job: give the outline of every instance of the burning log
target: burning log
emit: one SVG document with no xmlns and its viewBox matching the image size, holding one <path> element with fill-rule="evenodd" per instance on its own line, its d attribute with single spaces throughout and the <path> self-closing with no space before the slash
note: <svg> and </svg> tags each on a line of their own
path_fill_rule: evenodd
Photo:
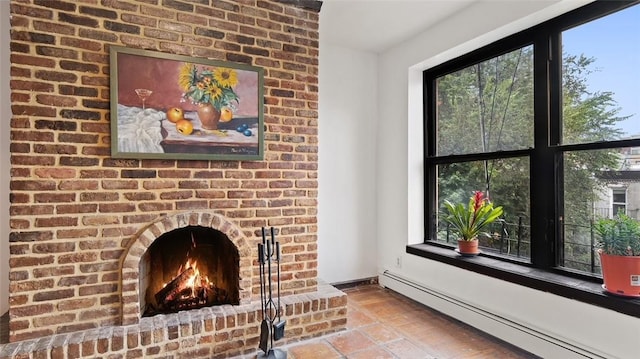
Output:
<svg viewBox="0 0 640 359">
<path fill-rule="evenodd" d="M 194 268 L 190 267 L 181 273 L 159 291 L 155 295 L 155 299 L 159 306 L 162 306 L 167 303 L 179 299 L 181 294 L 186 290 L 191 290 L 192 277 L 195 276 L 195 272 Z"/>
</svg>

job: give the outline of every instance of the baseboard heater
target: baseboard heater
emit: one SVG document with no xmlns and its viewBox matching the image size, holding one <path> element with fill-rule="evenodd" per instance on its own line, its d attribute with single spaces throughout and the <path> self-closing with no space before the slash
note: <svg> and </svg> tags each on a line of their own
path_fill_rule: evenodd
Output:
<svg viewBox="0 0 640 359">
<path fill-rule="evenodd" d="M 497 323 L 517 332 L 517 334 L 524 334 L 529 338 L 528 342 L 536 341 L 540 344 L 545 344 L 553 347 L 553 352 L 562 352 L 562 358 L 578 358 L 611 359 L 611 357 L 597 352 L 571 343 L 558 338 L 509 319 L 464 302 L 456 298 L 423 285 L 414 281 L 393 273 L 386 269 L 382 274 L 379 280 L 381 285 L 397 292 L 421 303 L 427 305 L 423 300 L 416 295 L 411 295 L 416 291 L 422 294 L 455 306 Z M 493 336 L 493 334 L 488 331 L 478 327 L 477 329 L 482 330 Z M 543 353 L 534 353 L 532 354 L 547 356 Z M 439 312 L 438 308 L 429 307 Z M 455 316 L 444 313 L 444 314 L 455 318 Z M 465 321 L 461 318 L 456 318 L 458 320 Z M 537 350 L 541 347 L 536 346 Z M 522 349 L 532 351 L 526 348 Z M 514 343 L 517 346 L 522 347 Z"/>
</svg>

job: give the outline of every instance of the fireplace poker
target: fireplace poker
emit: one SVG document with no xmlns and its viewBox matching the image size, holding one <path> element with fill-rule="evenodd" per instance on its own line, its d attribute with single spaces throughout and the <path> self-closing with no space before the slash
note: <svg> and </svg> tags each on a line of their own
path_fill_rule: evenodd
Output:
<svg viewBox="0 0 640 359">
<path fill-rule="evenodd" d="M 258 255 L 260 274 L 260 291 L 261 299 L 262 319 L 260 331 L 260 337 L 259 348 L 266 353 L 268 352 L 269 348 L 270 326 L 267 317 L 266 311 L 267 307 L 266 290 L 265 263 L 267 259 L 267 253 L 265 252 L 266 246 L 266 238 L 265 229 L 263 226 L 262 231 L 262 243 L 258 243 Z"/>
<path fill-rule="evenodd" d="M 273 339 L 277 341 L 278 340 L 284 337 L 285 322 L 281 318 L 280 285 L 280 263 L 281 259 L 280 250 L 280 245 L 278 241 L 275 241 L 274 227 L 271 227 L 271 234 L 272 242 L 275 242 L 275 253 L 277 265 L 277 308 L 278 322 L 272 325 L 273 335 Z"/>
</svg>

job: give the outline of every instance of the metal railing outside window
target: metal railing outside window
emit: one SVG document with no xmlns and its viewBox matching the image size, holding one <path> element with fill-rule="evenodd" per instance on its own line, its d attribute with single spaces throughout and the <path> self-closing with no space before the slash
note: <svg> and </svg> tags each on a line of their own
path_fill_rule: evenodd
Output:
<svg viewBox="0 0 640 359">
<path fill-rule="evenodd" d="M 601 274 L 599 258 L 596 254 L 597 240 L 593 220 L 587 225 L 568 223 L 563 223 L 564 249 L 565 254 L 561 261 L 560 266 L 594 274 Z M 484 253 L 501 256 L 514 259 L 521 260 L 530 258 L 531 243 L 530 238 L 530 226 L 522 224 L 527 220 L 523 217 L 518 217 L 517 222 L 508 222 L 502 219 L 493 224 L 488 232 L 490 237 L 481 237 L 479 246 Z M 450 244 L 455 244 L 458 240 L 448 224 L 441 224 L 438 229 L 438 240 Z"/>
<path fill-rule="evenodd" d="M 517 222 L 508 222 L 504 220 L 497 221 L 490 226 L 488 231 L 489 237 L 483 236 L 479 237 L 479 247 L 485 252 L 520 259 L 528 259 L 530 256 L 530 226 L 523 224 L 527 222 L 524 217 L 518 217 Z M 440 224 L 438 230 L 438 240 L 453 244 L 457 243 L 457 238 L 453 233 L 448 224 Z"/>
</svg>

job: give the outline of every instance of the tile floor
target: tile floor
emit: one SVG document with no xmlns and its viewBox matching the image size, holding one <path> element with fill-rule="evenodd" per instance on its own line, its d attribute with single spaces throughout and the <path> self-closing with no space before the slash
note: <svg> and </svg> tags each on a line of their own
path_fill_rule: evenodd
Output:
<svg viewBox="0 0 640 359">
<path fill-rule="evenodd" d="M 322 337 L 290 344 L 279 348 L 287 352 L 287 359 L 396 359 L 400 358 L 413 359 L 474 359 L 485 358 L 516 359 L 530 359 L 538 357 L 492 337 L 460 322 L 445 316 L 394 292 L 374 284 L 354 287 L 342 290 L 348 295 L 348 319 L 347 330 Z M 254 354 L 244 358 L 255 358 Z"/>
<path fill-rule="evenodd" d="M 348 317 L 347 330 L 322 337 L 278 347 L 286 352 L 288 359 L 404 359 L 478 359 L 482 358 L 501 359 L 537 359 L 537 357 L 445 316 L 409 299 L 375 284 L 342 289 L 348 296 Z M 0 339 L 8 340 L 8 330 L 0 330 Z M 256 354 L 235 358 L 256 359 Z M 0 320 L 8 322 L 8 316 L 4 314 Z"/>
</svg>

